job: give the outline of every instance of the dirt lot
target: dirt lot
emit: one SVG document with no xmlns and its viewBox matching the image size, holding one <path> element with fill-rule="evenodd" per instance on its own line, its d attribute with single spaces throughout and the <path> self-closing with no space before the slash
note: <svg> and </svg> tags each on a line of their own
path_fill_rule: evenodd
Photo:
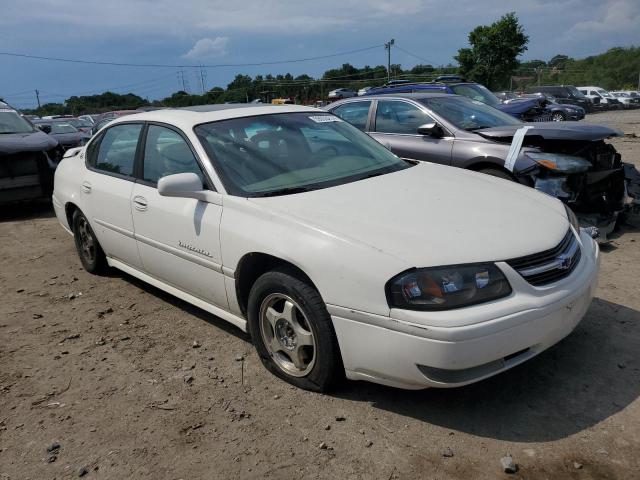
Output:
<svg viewBox="0 0 640 480">
<path fill-rule="evenodd" d="M 0 308 L 0 479 L 60 479 L 76 477 L 114 479 L 313 478 L 357 479 L 468 479 L 507 478 L 548 479 L 640 479 L 640 229 L 626 225 L 603 252 L 602 271 L 597 296 L 583 322 L 570 337 L 533 360 L 502 375 L 466 388 L 409 392 L 353 381 L 332 395 L 317 395 L 292 388 L 265 372 L 246 337 L 222 321 L 115 270 L 102 278 L 83 272 L 71 241 L 46 206 L 17 213 L 4 211 L 0 220 L 0 291 L 3 299 Z M 640 135 L 640 110 L 592 115 L 587 121 L 613 124 L 626 133 Z M 628 137 L 614 141 L 625 159 L 640 165 L 640 138 Z M 511 453 L 520 470 L 513 476 L 501 472 L 500 458 Z M 51 453 L 46 451 L 54 442 L 60 446 Z"/>
</svg>

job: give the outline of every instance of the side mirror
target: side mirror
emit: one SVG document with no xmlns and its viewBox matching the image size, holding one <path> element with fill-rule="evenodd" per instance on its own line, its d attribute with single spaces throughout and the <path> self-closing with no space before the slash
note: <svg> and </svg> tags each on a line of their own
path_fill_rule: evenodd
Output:
<svg viewBox="0 0 640 480">
<path fill-rule="evenodd" d="M 44 124 L 36 126 L 43 132 L 47 134 L 50 134 L 52 130 L 50 125 Z"/>
<path fill-rule="evenodd" d="M 431 136 L 438 137 L 442 136 L 442 130 L 440 126 L 436 122 L 433 122 L 421 125 L 417 129 L 418 134 Z"/>
<path fill-rule="evenodd" d="M 201 179 L 194 173 L 181 173 L 165 176 L 159 179 L 157 186 L 158 192 L 161 196 L 169 197 L 188 198 L 192 198 L 201 201 L 221 205 L 222 199 L 219 193 L 203 189 L 203 185 Z"/>
</svg>

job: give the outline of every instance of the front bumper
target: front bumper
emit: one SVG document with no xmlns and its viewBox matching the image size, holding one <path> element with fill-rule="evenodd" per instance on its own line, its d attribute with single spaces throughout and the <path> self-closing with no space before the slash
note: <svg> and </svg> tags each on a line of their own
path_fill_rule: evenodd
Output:
<svg viewBox="0 0 640 480">
<path fill-rule="evenodd" d="M 581 232 L 580 239 L 583 255 L 580 263 L 572 274 L 554 284 L 542 287 L 533 287 L 506 264 L 499 263 L 515 291 L 510 297 L 490 303 L 447 312 L 407 312 L 405 316 L 392 313 L 390 318 L 328 305 L 340 346 L 347 377 L 353 380 L 366 380 L 399 388 L 416 389 L 431 387 L 456 387 L 475 382 L 504 371 L 538 354 L 567 336 L 578 324 L 588 309 L 596 287 L 599 264 L 598 246 L 586 232 Z M 456 326 L 445 325 L 455 316 L 464 324 Z"/>
</svg>

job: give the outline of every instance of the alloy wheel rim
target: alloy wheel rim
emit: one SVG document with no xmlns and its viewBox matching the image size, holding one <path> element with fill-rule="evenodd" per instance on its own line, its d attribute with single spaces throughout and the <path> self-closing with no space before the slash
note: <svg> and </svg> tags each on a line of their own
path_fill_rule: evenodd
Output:
<svg viewBox="0 0 640 480">
<path fill-rule="evenodd" d="M 563 116 L 559 113 L 555 113 L 552 117 L 553 121 L 559 122 L 560 121 L 564 121 L 564 120 Z"/>
<path fill-rule="evenodd" d="M 297 377 L 304 377 L 314 368 L 316 357 L 316 344 L 313 330 L 306 316 L 298 304 L 288 296 L 280 293 L 275 293 L 267 296 L 262 302 L 260 309 L 260 330 L 263 342 L 271 357 L 279 368 L 287 374 Z"/>
<path fill-rule="evenodd" d="M 95 257 L 95 243 L 93 239 L 89 225 L 85 218 L 81 218 L 78 227 L 80 249 L 82 254 L 87 261 L 91 263 Z"/>
</svg>

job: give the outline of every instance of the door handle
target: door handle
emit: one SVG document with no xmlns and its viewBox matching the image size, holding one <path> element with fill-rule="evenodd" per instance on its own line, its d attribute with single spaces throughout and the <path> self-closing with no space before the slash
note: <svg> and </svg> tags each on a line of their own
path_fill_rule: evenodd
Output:
<svg viewBox="0 0 640 480">
<path fill-rule="evenodd" d="M 140 196 L 135 196 L 133 199 L 134 208 L 135 208 L 140 211 L 146 211 L 147 209 L 147 201 L 144 197 Z"/>
<path fill-rule="evenodd" d="M 92 185 L 88 181 L 84 181 L 83 183 L 82 181 L 81 188 L 82 192 L 87 193 L 91 193 Z"/>
</svg>

